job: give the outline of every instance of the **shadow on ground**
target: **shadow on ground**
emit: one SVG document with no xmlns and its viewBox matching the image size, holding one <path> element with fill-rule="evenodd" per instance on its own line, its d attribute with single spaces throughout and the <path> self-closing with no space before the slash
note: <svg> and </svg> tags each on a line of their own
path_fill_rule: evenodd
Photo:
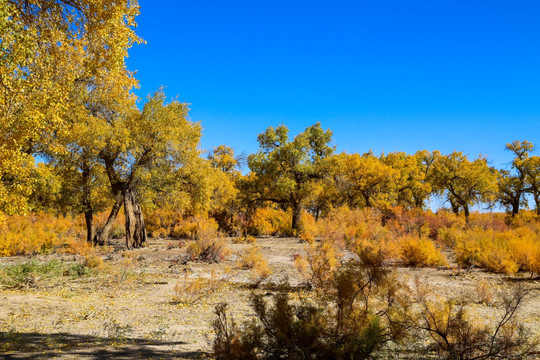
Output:
<svg viewBox="0 0 540 360">
<path fill-rule="evenodd" d="M 56 358 L 93 360 L 94 359 L 147 359 L 151 358 L 164 359 L 193 359 L 201 357 L 207 353 L 196 351 L 182 351 L 177 348 L 186 343 L 181 341 L 150 340 L 130 338 L 117 338 L 113 339 L 89 335 L 80 335 L 65 333 L 42 334 L 36 333 L 0 332 L 0 359 L 45 359 Z"/>
</svg>

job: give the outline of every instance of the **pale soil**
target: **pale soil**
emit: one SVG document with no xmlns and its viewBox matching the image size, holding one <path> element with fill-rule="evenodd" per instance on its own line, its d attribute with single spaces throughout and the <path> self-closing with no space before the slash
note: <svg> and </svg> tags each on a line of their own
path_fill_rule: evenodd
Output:
<svg viewBox="0 0 540 360">
<path fill-rule="evenodd" d="M 84 359 L 144 359 L 151 358 L 178 359 L 209 358 L 213 335 L 211 323 L 214 318 L 214 306 L 221 302 L 228 302 L 230 311 L 238 321 L 252 316 L 249 307 L 249 271 L 237 269 L 238 255 L 252 245 L 227 243 L 232 255 L 220 263 L 184 262 L 185 248 L 169 247 L 179 241 L 151 239 L 147 248 L 124 252 L 119 248 L 103 254 L 105 268 L 90 276 L 63 282 L 37 279 L 36 284 L 26 289 L 0 289 L 0 352 L 0 358 L 19 359 L 79 358 Z M 510 281 L 523 281 L 535 289 L 519 313 L 524 323 L 534 332 L 540 330 L 540 282 L 519 277 L 510 278 L 477 270 L 466 272 L 449 269 L 422 269 L 395 268 L 398 281 L 412 285 L 416 276 L 430 284 L 435 294 L 444 297 L 465 297 L 474 301 L 476 294 L 475 285 L 482 279 L 487 279 L 494 289 L 507 286 Z M 301 280 L 295 268 L 293 254 L 304 254 L 304 244 L 293 238 L 260 238 L 257 242 L 274 272 L 270 280 L 276 283 L 287 279 L 292 286 L 298 285 Z M 212 270 L 223 280 L 219 289 L 192 305 L 174 303 L 175 285 L 188 272 L 191 277 L 209 277 Z M 0 265 L 33 260 L 44 262 L 54 259 L 69 262 L 82 261 L 81 257 L 69 255 L 48 255 L 48 256 L 0 258 Z M 497 309 L 479 304 L 474 306 L 477 315 L 485 321 L 496 317 Z M 271 286 L 257 290 L 269 296 L 273 291 Z"/>
</svg>

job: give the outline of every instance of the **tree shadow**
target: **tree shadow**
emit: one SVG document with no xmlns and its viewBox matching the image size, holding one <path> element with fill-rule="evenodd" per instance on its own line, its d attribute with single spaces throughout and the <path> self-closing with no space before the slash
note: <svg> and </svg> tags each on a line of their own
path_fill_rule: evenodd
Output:
<svg viewBox="0 0 540 360">
<path fill-rule="evenodd" d="M 168 359 L 192 359 L 207 354 L 200 351 L 182 351 L 175 348 L 188 343 L 182 341 L 174 341 L 131 338 L 110 338 L 87 335 L 82 335 L 66 333 L 55 333 L 49 334 L 12 332 L 0 332 L 0 359 L 39 359 L 62 358 L 70 359 L 74 358 L 81 359 L 147 359 L 151 358 Z"/>
</svg>

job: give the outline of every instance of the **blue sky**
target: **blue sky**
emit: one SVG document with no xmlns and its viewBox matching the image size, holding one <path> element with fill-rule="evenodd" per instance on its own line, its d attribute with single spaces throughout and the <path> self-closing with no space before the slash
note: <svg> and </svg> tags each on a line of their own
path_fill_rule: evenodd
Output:
<svg viewBox="0 0 540 360">
<path fill-rule="evenodd" d="M 540 145 L 540 1 L 312 1 L 235 1 L 161 1 L 139 0 L 141 8 L 137 32 L 148 43 L 131 48 L 127 67 L 136 71 L 141 87 L 136 93 L 142 97 L 165 85 L 167 95 L 191 103 L 191 120 L 202 122 L 204 133 L 201 146 L 206 149 L 225 143 L 239 152 L 251 153 L 258 149 L 256 136 L 270 125 L 286 124 L 294 135 L 317 121 L 334 132 L 334 141 L 339 151 L 362 152 L 372 149 L 375 153 L 397 151 L 414 152 L 419 149 L 440 150 L 445 153 L 460 149 L 474 158 L 481 153 L 487 155 L 492 165 L 501 168 L 511 160 L 511 155 L 503 150 L 506 142 L 526 139 Z"/>
</svg>

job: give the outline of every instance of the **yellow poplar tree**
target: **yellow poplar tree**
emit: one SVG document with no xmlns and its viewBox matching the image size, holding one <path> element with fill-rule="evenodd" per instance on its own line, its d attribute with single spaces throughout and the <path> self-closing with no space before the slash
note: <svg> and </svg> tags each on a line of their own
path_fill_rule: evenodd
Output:
<svg viewBox="0 0 540 360">
<path fill-rule="evenodd" d="M 97 84 L 109 83 L 113 80 L 129 88 L 137 83 L 125 68 L 124 60 L 127 55 L 127 50 L 134 42 L 139 41 L 133 30 L 135 17 L 138 13 L 137 1 L 69 0 L 0 0 L 0 90 L 0 210 L 7 213 L 23 212 L 28 209 L 26 198 L 32 191 L 30 178 L 34 164 L 33 155 L 38 147 L 47 147 L 50 152 L 63 151 L 54 144 L 54 135 L 66 125 L 65 120 L 66 113 L 70 111 L 70 98 L 75 84 L 84 84 L 92 89 Z"/>
</svg>

